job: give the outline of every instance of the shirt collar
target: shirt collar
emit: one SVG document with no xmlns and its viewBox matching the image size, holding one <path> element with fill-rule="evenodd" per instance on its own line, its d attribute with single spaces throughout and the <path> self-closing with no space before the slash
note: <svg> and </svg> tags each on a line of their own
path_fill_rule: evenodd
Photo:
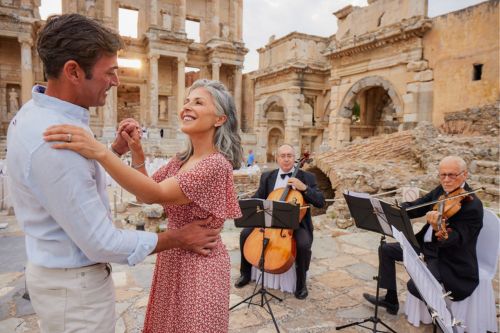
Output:
<svg viewBox="0 0 500 333">
<path fill-rule="evenodd" d="M 37 106 L 51 110 L 51 111 L 63 114 L 68 117 L 78 120 L 86 124 L 90 123 L 89 122 L 89 113 L 87 109 L 82 107 L 63 100 L 59 99 L 55 97 L 45 95 L 46 87 L 39 85 L 35 85 L 32 90 L 32 98 L 34 102 Z"/>
<path fill-rule="evenodd" d="M 295 168 L 292 168 L 290 171 L 286 172 L 285 172 L 280 168 L 279 167 L 278 176 L 282 174 L 293 173 Z"/>
</svg>

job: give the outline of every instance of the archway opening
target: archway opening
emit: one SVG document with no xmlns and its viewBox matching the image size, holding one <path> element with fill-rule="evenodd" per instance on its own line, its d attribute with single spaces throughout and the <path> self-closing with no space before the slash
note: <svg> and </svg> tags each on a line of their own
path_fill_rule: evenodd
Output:
<svg viewBox="0 0 500 333">
<path fill-rule="evenodd" d="M 350 131 L 350 139 L 351 141 L 357 138 L 366 138 L 377 135 L 384 134 L 389 134 L 397 131 L 400 123 L 396 113 L 396 109 L 393 101 L 389 95 L 387 90 L 379 86 L 364 89 L 354 96 L 354 102 L 352 108 Z"/>
<path fill-rule="evenodd" d="M 280 129 L 276 128 L 272 128 L 269 132 L 268 136 L 267 157 L 267 162 L 275 162 L 276 160 L 275 155 L 277 150 L 279 146 L 283 144 L 284 140 L 283 132 Z"/>
</svg>

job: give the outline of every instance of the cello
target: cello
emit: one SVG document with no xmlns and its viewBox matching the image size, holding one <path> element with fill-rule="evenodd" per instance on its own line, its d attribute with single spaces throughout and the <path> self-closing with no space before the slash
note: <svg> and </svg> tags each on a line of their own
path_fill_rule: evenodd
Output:
<svg viewBox="0 0 500 333">
<path fill-rule="evenodd" d="M 262 228 L 255 228 L 246 240 L 243 249 L 243 253 L 246 260 L 254 266 L 259 267 L 263 244 L 262 239 L 263 237 L 268 240 L 264 255 L 264 271 L 269 273 L 278 274 L 284 273 L 293 265 L 296 255 L 296 245 L 292 229 Z M 269 194 L 267 200 L 285 202 L 300 206 L 299 219 L 299 223 L 304 217 L 308 208 L 300 191 L 293 189 L 288 185 L 284 188 L 280 188 L 276 189 Z M 298 170 L 302 167 L 305 162 L 310 162 L 309 154 L 304 154 L 302 158 L 296 162 L 291 178 L 296 177 Z"/>
</svg>

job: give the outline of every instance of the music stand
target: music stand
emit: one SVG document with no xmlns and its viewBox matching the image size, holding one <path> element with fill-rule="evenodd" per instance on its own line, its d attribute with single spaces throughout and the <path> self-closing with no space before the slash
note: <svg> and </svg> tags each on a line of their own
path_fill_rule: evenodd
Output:
<svg viewBox="0 0 500 333">
<path fill-rule="evenodd" d="M 381 234 L 380 247 L 385 243 L 385 236 L 393 236 L 391 225 L 380 205 L 380 200 L 370 197 L 370 195 L 365 193 L 348 192 L 344 194 L 348 207 L 357 227 L 363 229 L 376 232 Z M 367 322 L 372 322 L 373 324 L 372 332 L 382 332 L 386 333 L 386 331 L 377 330 L 377 325 L 380 324 L 393 333 L 398 333 L 382 321 L 378 316 L 378 306 L 380 282 L 380 266 L 379 264 L 378 275 L 372 278 L 377 281 L 376 292 L 376 298 L 374 315 L 363 320 L 336 327 L 336 330 L 340 330 L 352 326 L 359 326 L 368 329 L 372 328 L 362 325 Z"/>
<path fill-rule="evenodd" d="M 255 291 L 258 285 L 258 280 L 253 294 L 249 296 L 242 301 L 230 307 L 230 311 L 244 303 L 248 303 L 248 307 L 251 305 L 257 305 L 265 309 L 270 314 L 277 332 L 280 332 L 269 302 L 274 298 L 281 302 L 283 300 L 267 291 L 264 285 L 265 263 L 265 251 L 270 239 L 265 237 L 265 228 L 274 228 L 299 229 L 299 215 L 300 207 L 297 205 L 289 204 L 285 202 L 265 200 L 255 198 L 239 200 L 239 203 L 242 213 L 242 217 L 234 220 L 236 227 L 245 228 L 259 228 L 262 234 L 262 248 L 259 263 L 261 286 L 259 290 Z M 253 296 L 261 295 L 259 303 L 252 303 Z"/>
</svg>

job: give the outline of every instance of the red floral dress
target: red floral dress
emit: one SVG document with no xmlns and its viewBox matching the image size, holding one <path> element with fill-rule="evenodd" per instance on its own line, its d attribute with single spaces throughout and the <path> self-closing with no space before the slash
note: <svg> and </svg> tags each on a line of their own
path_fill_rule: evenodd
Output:
<svg viewBox="0 0 500 333">
<path fill-rule="evenodd" d="M 229 316 L 230 264 L 229 255 L 219 236 L 216 248 L 206 257 L 183 249 L 174 249 L 161 252 L 157 257 L 144 325 L 143 333 L 186 333 L 227 332 Z M 226 218 L 238 218 L 241 214 L 234 188 L 231 164 L 219 153 L 214 153 L 197 163 L 191 170 L 178 172 L 183 163 L 175 158 L 155 173 L 152 178 L 157 182 L 175 176 L 183 192 L 192 202 L 185 205 L 163 205 L 168 215 L 168 229 L 177 229 L 196 219 L 203 219 L 213 215 L 212 228 L 221 228 Z"/>
</svg>

